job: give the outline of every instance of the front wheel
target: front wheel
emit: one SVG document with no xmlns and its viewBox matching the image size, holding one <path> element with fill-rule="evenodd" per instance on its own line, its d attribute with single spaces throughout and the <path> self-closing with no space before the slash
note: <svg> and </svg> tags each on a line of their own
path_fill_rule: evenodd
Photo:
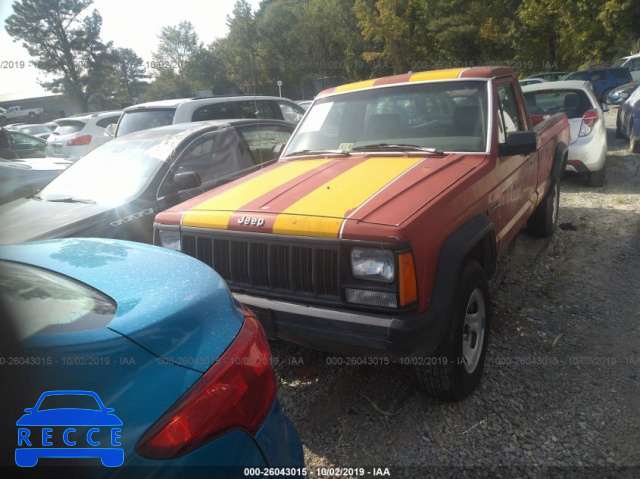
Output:
<svg viewBox="0 0 640 479">
<path fill-rule="evenodd" d="M 476 261 L 466 261 L 463 266 L 459 277 L 447 334 L 430 359 L 424 364 L 417 366 L 417 373 L 423 387 L 428 394 L 449 401 L 456 401 L 466 398 L 478 387 L 482 376 L 489 336 L 490 316 L 490 299 L 487 279 L 483 269 Z"/>
</svg>

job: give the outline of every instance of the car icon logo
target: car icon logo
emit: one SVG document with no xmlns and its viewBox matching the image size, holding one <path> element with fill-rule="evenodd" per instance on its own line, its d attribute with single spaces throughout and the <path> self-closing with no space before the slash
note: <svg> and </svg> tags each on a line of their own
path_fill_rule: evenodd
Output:
<svg viewBox="0 0 640 479">
<path fill-rule="evenodd" d="M 124 461 L 124 451 L 120 444 L 122 422 L 114 413 L 114 409 L 106 407 L 95 392 L 79 390 L 56 390 L 44 392 L 40 397 L 34 407 L 25 409 L 26 413 L 17 421 L 18 431 L 18 447 L 15 451 L 15 463 L 21 467 L 34 467 L 40 458 L 100 458 L 103 465 L 109 467 L 120 467 Z M 58 405 L 72 404 L 80 402 L 91 407 L 61 407 Z"/>
</svg>

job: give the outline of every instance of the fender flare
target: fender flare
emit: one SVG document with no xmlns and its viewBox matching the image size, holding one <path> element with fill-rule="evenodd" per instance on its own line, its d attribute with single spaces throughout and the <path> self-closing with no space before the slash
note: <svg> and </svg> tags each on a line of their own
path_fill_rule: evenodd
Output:
<svg viewBox="0 0 640 479">
<path fill-rule="evenodd" d="M 453 304 L 458 277 L 464 260 L 471 252 L 475 253 L 472 257 L 477 260 L 485 271 L 487 278 L 491 278 L 495 272 L 496 264 L 496 240 L 495 227 L 486 215 L 477 215 L 462 225 L 446 239 L 440 251 L 434 284 L 431 296 L 430 309 L 444 313 L 444 317 L 449 318 Z"/>
<path fill-rule="evenodd" d="M 554 179 L 560 180 L 564 174 L 567 165 L 568 159 L 568 153 L 569 147 L 563 142 L 559 142 L 556 146 L 554 154 L 553 162 L 551 172 L 551 178 Z"/>
</svg>

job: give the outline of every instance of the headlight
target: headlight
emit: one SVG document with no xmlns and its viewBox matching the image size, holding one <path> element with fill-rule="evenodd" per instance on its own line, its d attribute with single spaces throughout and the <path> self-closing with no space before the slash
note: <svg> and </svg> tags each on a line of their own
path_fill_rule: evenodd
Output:
<svg viewBox="0 0 640 479">
<path fill-rule="evenodd" d="M 395 278 L 395 264 L 393 252 L 389 250 L 361 248 L 354 248 L 351 252 L 351 263 L 353 276 L 358 279 L 368 280 L 387 283 L 392 283 Z"/>
<path fill-rule="evenodd" d="M 160 241 L 160 246 L 177 251 L 181 251 L 180 230 L 158 230 L 159 237 Z"/>
</svg>

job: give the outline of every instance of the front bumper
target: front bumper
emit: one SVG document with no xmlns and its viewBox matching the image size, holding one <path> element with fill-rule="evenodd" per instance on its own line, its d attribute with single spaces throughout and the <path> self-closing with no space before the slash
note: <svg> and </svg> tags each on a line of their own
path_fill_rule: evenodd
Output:
<svg viewBox="0 0 640 479">
<path fill-rule="evenodd" d="M 429 355 L 437 348 L 446 334 L 449 317 L 448 311 L 444 310 L 436 311 L 428 310 L 424 313 L 400 313 L 392 315 L 347 311 L 335 308 L 317 307 L 285 301 L 275 300 L 238 293 L 233 293 L 236 299 L 250 308 L 259 319 L 269 338 L 279 338 L 308 347 L 336 354 L 364 356 L 385 356 L 394 359 L 410 356 Z"/>
</svg>

